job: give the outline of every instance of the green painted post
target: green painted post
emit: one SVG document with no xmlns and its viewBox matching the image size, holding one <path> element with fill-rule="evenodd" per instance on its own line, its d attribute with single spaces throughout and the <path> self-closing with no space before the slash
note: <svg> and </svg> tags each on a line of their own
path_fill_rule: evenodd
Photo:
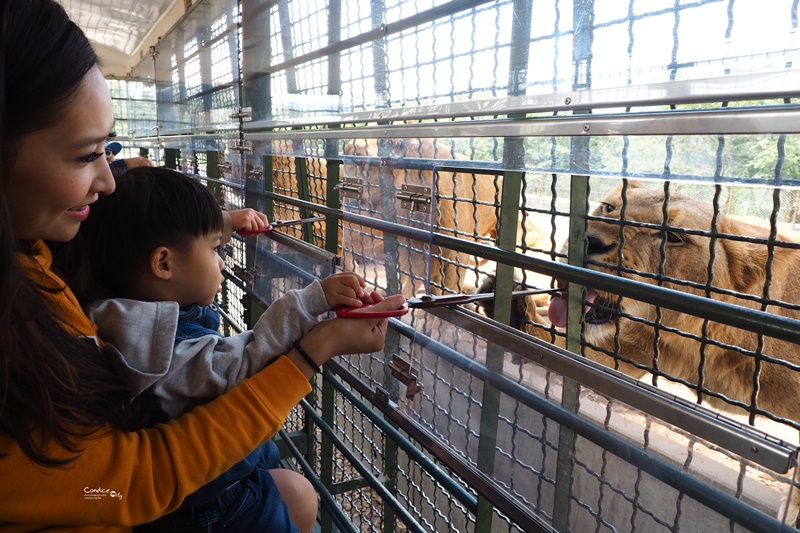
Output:
<svg viewBox="0 0 800 533">
<path fill-rule="evenodd" d="M 264 193 L 273 193 L 274 191 L 273 156 L 267 155 L 263 155 L 263 189 Z M 274 216 L 275 212 L 274 207 L 274 200 L 265 194 L 263 206 L 264 212 L 270 221 L 274 220 Z"/>
<path fill-rule="evenodd" d="M 178 169 L 178 161 L 180 157 L 180 150 L 173 148 L 164 148 L 164 166 L 171 169 Z"/>
<path fill-rule="evenodd" d="M 333 209 L 340 210 L 341 206 L 338 187 L 340 180 L 341 164 L 337 161 L 331 161 L 326 161 L 327 166 L 326 197 L 327 206 Z M 339 236 L 341 217 L 334 215 L 327 215 L 325 223 L 325 234 L 326 250 L 337 255 L 344 252 L 339 250 Z"/>
<path fill-rule="evenodd" d="M 341 165 L 337 162 L 332 162 L 331 158 L 338 156 L 338 143 L 334 140 L 326 140 L 325 147 L 327 181 L 326 182 L 326 206 L 337 210 L 341 209 L 338 187 L 340 180 Z M 334 454 L 334 446 L 331 440 L 323 432 L 320 443 L 320 459 L 317 472 L 320 480 L 331 492 L 334 488 L 334 480 L 333 467 L 335 459 Z M 335 387 L 326 380 L 323 380 L 321 394 L 321 415 L 326 424 L 330 427 L 335 427 L 335 410 L 336 394 Z M 339 254 L 339 236 L 340 216 L 327 215 L 325 224 L 326 248 L 330 253 Z M 333 523 L 329 515 L 322 513 L 321 528 L 322 533 L 333 533 Z M 337 0 L 331 5 L 340 6 Z"/>
<path fill-rule="evenodd" d="M 298 192 L 299 199 L 306 201 L 310 201 L 310 188 L 308 170 L 308 162 L 306 157 L 295 157 L 295 165 L 297 178 Z M 302 239 L 306 242 L 314 244 L 313 231 L 309 231 L 307 223 L 302 225 Z M 309 210 L 304 208 L 300 208 L 299 218 L 307 218 L 312 216 Z"/>
</svg>

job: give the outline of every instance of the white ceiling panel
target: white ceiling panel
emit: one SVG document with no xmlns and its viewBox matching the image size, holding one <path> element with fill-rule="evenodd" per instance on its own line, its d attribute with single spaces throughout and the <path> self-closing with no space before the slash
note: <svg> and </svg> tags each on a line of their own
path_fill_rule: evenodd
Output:
<svg viewBox="0 0 800 533">
<path fill-rule="evenodd" d="M 66 9 L 73 19 L 84 31 L 94 45 L 100 56 L 103 69 L 107 76 L 124 76 L 141 59 L 141 48 L 150 46 L 149 40 L 154 40 L 166 31 L 184 13 L 184 0 L 61 0 Z"/>
</svg>

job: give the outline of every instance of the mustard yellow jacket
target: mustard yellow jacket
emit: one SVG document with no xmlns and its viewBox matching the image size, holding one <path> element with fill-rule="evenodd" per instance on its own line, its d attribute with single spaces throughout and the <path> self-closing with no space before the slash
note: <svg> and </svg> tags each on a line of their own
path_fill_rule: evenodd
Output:
<svg viewBox="0 0 800 533">
<path fill-rule="evenodd" d="M 0 531 L 129 531 L 133 525 L 148 522 L 177 508 L 184 498 L 234 465 L 260 444 L 275 435 L 292 408 L 311 390 L 309 382 L 287 357 L 280 357 L 271 365 L 218 398 L 164 424 L 134 432 L 121 431 L 105 428 L 81 443 L 83 451 L 77 460 L 65 467 L 45 468 L 30 461 L 10 438 L 0 435 L 0 521 Z M 95 336 L 95 327 L 85 315 L 72 292 L 66 288 L 52 296 L 51 306 L 78 335 Z M 49 286 L 66 287 L 51 270 L 52 258 L 44 243 L 36 243 L 34 256 L 23 256 L 22 260 L 33 278 Z M 65 452 L 54 448 L 49 454 L 56 456 Z"/>
</svg>

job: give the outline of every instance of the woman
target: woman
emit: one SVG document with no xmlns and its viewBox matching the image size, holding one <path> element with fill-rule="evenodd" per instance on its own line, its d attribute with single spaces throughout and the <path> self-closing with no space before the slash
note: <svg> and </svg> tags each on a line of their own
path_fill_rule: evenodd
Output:
<svg viewBox="0 0 800 533">
<path fill-rule="evenodd" d="M 131 396 L 103 355 L 102 343 L 72 293 L 54 271 L 47 241 L 61 243 L 71 241 L 99 195 L 113 192 L 113 180 L 104 156 L 104 143 L 113 125 L 112 103 L 93 50 L 82 32 L 70 21 L 60 5 L 51 0 L 0 0 L 0 281 L 0 480 L 0 525 L 18 531 L 66 528 L 91 531 L 93 525 L 122 532 L 170 512 L 188 495 L 221 474 L 278 431 L 286 415 L 310 389 L 308 381 L 319 364 L 338 354 L 379 350 L 385 341 L 386 319 L 328 320 L 313 328 L 303 339 L 304 356 L 294 349 L 267 368 L 215 400 L 154 429 L 132 430 L 142 423 L 125 399 Z M 402 298 L 390 298 L 378 305 L 388 309 L 400 307 Z M 41 158 L 43 147 L 47 147 L 49 157 Z"/>
</svg>

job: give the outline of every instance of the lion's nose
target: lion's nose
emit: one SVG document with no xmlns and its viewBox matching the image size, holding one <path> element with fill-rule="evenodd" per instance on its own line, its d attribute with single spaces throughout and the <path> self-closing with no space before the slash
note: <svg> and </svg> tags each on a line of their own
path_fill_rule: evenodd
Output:
<svg viewBox="0 0 800 533">
<path fill-rule="evenodd" d="M 609 252 L 615 247 L 615 243 L 607 244 L 599 237 L 592 235 L 587 235 L 587 255 L 603 254 Z"/>
</svg>

